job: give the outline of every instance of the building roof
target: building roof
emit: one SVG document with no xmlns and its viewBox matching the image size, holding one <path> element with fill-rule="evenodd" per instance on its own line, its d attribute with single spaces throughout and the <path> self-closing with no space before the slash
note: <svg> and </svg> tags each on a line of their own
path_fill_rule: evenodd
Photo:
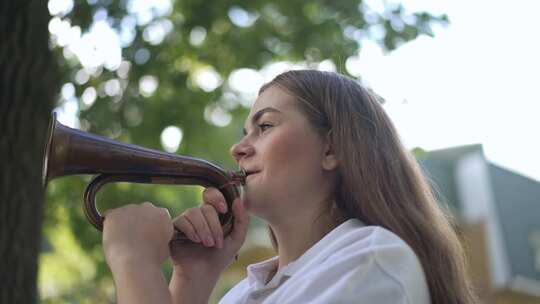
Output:
<svg viewBox="0 0 540 304">
<path fill-rule="evenodd" d="M 481 162 L 487 175 L 486 180 L 489 185 L 485 188 L 489 193 L 482 197 L 487 197 L 496 212 L 486 214 L 496 214 L 497 220 L 492 222 L 499 226 L 493 230 L 502 241 L 502 246 L 497 247 L 505 251 L 499 258 L 504 258 L 509 272 L 507 284 L 510 288 L 518 283 L 517 289 L 526 289 L 536 294 L 540 294 L 540 182 L 526 177 L 518 173 L 501 167 L 492 163 L 485 158 L 481 145 L 468 145 L 420 153 L 417 157 L 428 178 L 435 184 L 436 191 L 441 201 L 447 204 L 456 212 L 458 217 L 469 207 L 464 204 L 474 204 L 474 200 L 466 202 L 467 191 L 476 191 L 474 187 L 463 186 L 476 181 L 472 180 L 463 182 L 459 179 L 468 178 L 467 174 L 463 175 L 463 166 L 477 166 L 472 162 L 463 161 L 474 157 L 476 163 Z M 491 252 L 490 257 L 495 253 Z"/>
</svg>

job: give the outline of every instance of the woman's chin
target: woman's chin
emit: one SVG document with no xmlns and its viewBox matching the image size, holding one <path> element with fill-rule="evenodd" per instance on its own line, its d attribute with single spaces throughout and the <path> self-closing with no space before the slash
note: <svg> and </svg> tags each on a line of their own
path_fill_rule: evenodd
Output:
<svg viewBox="0 0 540 304">
<path fill-rule="evenodd" d="M 245 192 L 244 191 L 242 198 L 243 205 L 246 211 L 253 215 L 257 216 L 261 213 L 261 209 L 265 209 L 259 204 L 261 204 L 261 200 L 254 197 Z"/>
<path fill-rule="evenodd" d="M 251 201 L 256 200 L 256 192 L 254 188 L 246 185 L 246 186 L 243 187 L 242 192 L 242 199 L 244 202 L 245 205 L 247 201 Z"/>
<path fill-rule="evenodd" d="M 245 209 L 251 212 L 256 205 L 257 201 L 257 199 L 245 192 L 242 198 L 243 204 Z"/>
</svg>

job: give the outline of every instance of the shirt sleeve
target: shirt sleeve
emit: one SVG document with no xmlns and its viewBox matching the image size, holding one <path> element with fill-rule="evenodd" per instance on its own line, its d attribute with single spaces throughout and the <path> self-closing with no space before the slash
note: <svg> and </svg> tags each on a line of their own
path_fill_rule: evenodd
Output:
<svg viewBox="0 0 540 304">
<path fill-rule="evenodd" d="M 353 247 L 348 251 L 342 252 L 340 256 L 330 257 L 323 263 L 312 268 L 313 273 L 306 274 L 306 280 L 282 293 L 282 298 L 277 302 L 286 304 L 311 303 L 315 304 L 332 303 L 361 303 L 410 304 L 430 304 L 429 295 L 422 268 L 412 249 L 403 243 L 386 243 L 365 250 L 355 251 Z"/>
<path fill-rule="evenodd" d="M 299 285 L 293 290 L 286 292 L 284 297 L 280 303 L 288 304 L 297 303 L 311 303 L 315 304 L 330 303 L 385 303 L 408 304 L 407 298 L 402 286 L 397 282 L 387 275 L 377 265 L 370 265 L 370 270 L 363 267 L 356 267 L 340 273 L 333 270 L 322 274 L 311 280 Z"/>
</svg>

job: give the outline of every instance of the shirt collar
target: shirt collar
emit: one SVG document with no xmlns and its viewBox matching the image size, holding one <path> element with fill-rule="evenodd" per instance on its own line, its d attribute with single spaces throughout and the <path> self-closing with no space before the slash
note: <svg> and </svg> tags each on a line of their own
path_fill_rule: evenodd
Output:
<svg viewBox="0 0 540 304">
<path fill-rule="evenodd" d="M 247 276 L 249 285 L 259 287 L 264 286 L 269 275 L 271 271 L 275 269 L 278 265 L 278 256 L 274 256 L 274 257 L 258 263 L 247 265 Z M 281 271 L 276 274 L 272 280 L 273 281 Z"/>
<path fill-rule="evenodd" d="M 284 278 L 292 276 L 300 269 L 311 262 L 318 256 L 317 260 L 323 258 L 332 252 L 324 253 L 324 249 L 329 247 L 329 245 L 345 233 L 355 228 L 365 226 L 362 222 L 357 219 L 353 218 L 342 223 L 328 233 L 320 240 L 311 247 L 303 254 L 299 258 L 283 267 L 276 273 L 270 282 L 265 286 L 269 288 L 277 286 L 281 281 Z M 249 286 L 255 285 L 260 287 L 264 286 L 269 274 L 278 264 L 278 256 L 276 256 L 258 263 L 248 265 L 247 269 Z"/>
</svg>

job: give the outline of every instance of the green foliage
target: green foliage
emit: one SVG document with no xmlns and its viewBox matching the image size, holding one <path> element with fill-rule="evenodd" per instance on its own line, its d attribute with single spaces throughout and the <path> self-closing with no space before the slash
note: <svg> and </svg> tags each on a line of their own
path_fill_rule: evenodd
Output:
<svg viewBox="0 0 540 304">
<path fill-rule="evenodd" d="M 120 67 L 106 68 L 102 66 L 94 68 L 83 67 L 77 58 L 57 46 L 55 50 L 64 70 L 64 83 L 73 83 L 80 110 L 78 113 L 81 129 L 150 148 L 161 149 L 160 134 L 168 126 L 178 126 L 183 132 L 183 139 L 177 153 L 206 159 L 233 170 L 236 166 L 228 153 L 229 146 L 237 140 L 248 109 L 244 105 L 253 100 L 232 88 L 227 80 L 232 71 L 241 68 L 261 69 L 269 63 L 278 61 L 301 62 L 308 66 L 314 66 L 322 60 L 331 59 L 341 73 L 348 73 L 343 67 L 347 58 L 362 49 L 361 39 L 371 38 L 389 50 L 422 34 L 431 34 L 431 24 L 448 22 L 445 16 L 435 17 L 428 14 L 407 12 L 401 5 L 387 7 L 384 13 L 377 13 L 358 1 L 349 0 L 335 1 L 212 1 L 176 0 L 164 14 L 153 8 L 150 20 L 138 22 L 129 5 L 139 1 L 79 0 L 68 14 L 60 18 L 81 27 L 83 33 L 89 29 L 95 21 L 103 19 L 119 32 L 133 32 L 135 37 L 122 46 L 122 63 Z M 47 200 L 45 230 L 52 250 L 42 253 L 40 283 L 44 303 L 79 302 L 112 301 L 113 293 L 110 275 L 103 258 L 100 235 L 86 220 L 81 208 L 82 196 L 88 177 L 74 177 L 52 182 L 49 187 Z M 201 187 L 144 186 L 125 184 L 108 186 L 98 198 L 100 208 L 105 209 L 127 203 L 151 201 L 171 209 L 171 213 L 178 214 L 185 208 L 199 203 Z M 204 68 L 211 68 L 223 81 L 215 89 L 206 91 L 196 84 L 196 73 Z M 230 115 L 233 120 L 222 128 L 204 117 L 215 108 Z M 152 27 L 159 24 L 173 27 L 161 42 L 145 38 Z M 148 76 L 155 77 L 159 86 L 152 94 L 141 92 L 139 82 Z M 80 98 L 89 87 L 95 89 L 98 95 L 97 100 L 89 106 Z M 190 36 L 206 32 L 205 39 L 195 44 Z M 119 85 L 120 89 L 107 92 L 107 84 Z M 245 23 L 233 22 L 235 12 Z M 67 253 L 80 255 L 79 259 L 67 258 Z M 138 23 L 129 28 L 130 21 Z"/>
<path fill-rule="evenodd" d="M 422 158 L 426 156 L 428 152 L 420 147 L 416 147 L 412 149 L 411 152 L 416 158 Z"/>
</svg>

